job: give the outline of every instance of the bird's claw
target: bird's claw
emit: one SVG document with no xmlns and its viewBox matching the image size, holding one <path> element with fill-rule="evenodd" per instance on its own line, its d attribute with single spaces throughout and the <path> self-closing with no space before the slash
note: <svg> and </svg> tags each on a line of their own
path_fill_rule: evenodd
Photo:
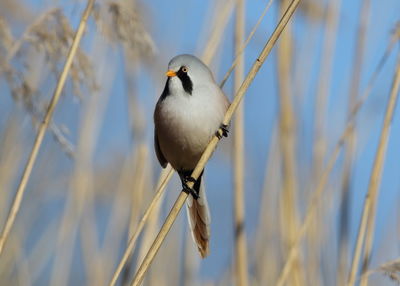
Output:
<svg viewBox="0 0 400 286">
<path fill-rule="evenodd" d="M 182 185 L 183 189 L 183 193 L 184 192 L 188 194 L 191 194 L 196 201 L 199 197 L 199 193 L 197 192 L 192 188 L 188 186 L 188 182 L 191 182 L 195 183 L 196 181 L 197 180 L 190 176 L 186 176 L 188 177 L 185 177 Z"/>
<path fill-rule="evenodd" d="M 229 129 L 228 130 L 228 125 L 224 124 L 221 124 L 219 129 L 217 130 L 215 135 L 219 138 L 217 139 L 222 139 L 222 137 L 228 137 Z M 221 134 L 220 132 L 221 129 Z"/>
<path fill-rule="evenodd" d="M 187 193 L 188 194 L 192 195 L 195 200 L 199 199 L 199 194 L 192 188 L 191 188 L 186 184 L 184 184 L 183 187 L 183 192 Z"/>
</svg>

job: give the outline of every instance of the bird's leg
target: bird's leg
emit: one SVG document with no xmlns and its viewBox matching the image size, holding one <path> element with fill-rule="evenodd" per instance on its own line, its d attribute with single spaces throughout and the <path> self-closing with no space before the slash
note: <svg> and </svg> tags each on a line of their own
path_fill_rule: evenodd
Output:
<svg viewBox="0 0 400 286">
<path fill-rule="evenodd" d="M 222 137 L 228 137 L 229 129 L 228 130 L 228 125 L 224 124 L 221 124 L 219 128 L 216 132 L 215 135 L 219 138 L 217 139 L 222 139 Z M 221 129 L 221 133 L 220 132 Z M 220 134 L 222 133 L 222 135 Z"/>
<path fill-rule="evenodd" d="M 193 188 L 191 188 L 188 186 L 188 182 L 191 182 L 196 183 L 196 179 L 190 176 L 185 176 L 182 181 L 182 183 L 183 191 L 188 194 L 191 194 L 196 201 L 199 197 L 199 193 Z"/>
</svg>

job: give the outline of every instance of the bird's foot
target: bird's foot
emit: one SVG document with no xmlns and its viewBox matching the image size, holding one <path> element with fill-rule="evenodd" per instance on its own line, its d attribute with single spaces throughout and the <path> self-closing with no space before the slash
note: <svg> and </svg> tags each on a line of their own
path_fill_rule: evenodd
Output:
<svg viewBox="0 0 400 286">
<path fill-rule="evenodd" d="M 228 125 L 225 124 L 221 124 L 219 129 L 217 130 L 215 135 L 219 138 L 217 139 L 222 139 L 222 137 L 228 137 L 229 129 L 228 130 Z M 221 134 L 220 132 L 221 129 Z"/>
<path fill-rule="evenodd" d="M 199 193 L 193 188 L 192 188 L 188 186 L 188 182 L 192 182 L 195 183 L 196 181 L 193 177 L 189 176 L 185 177 L 182 183 L 183 191 L 184 192 L 188 194 L 191 194 L 196 201 L 199 197 Z"/>
</svg>

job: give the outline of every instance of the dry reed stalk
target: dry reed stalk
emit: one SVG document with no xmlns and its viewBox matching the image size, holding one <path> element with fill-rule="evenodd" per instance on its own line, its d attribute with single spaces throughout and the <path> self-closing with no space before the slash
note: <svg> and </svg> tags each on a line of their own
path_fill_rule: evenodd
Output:
<svg viewBox="0 0 400 286">
<path fill-rule="evenodd" d="M 138 250 L 136 261 L 142 261 L 144 258 L 148 249 L 150 248 L 152 240 L 157 234 L 160 225 L 160 216 L 162 208 L 162 204 L 161 202 L 156 205 L 152 211 L 151 216 L 149 216 L 147 224 L 145 229 L 143 232 L 141 240 L 141 244 Z M 156 185 L 160 185 L 161 182 L 166 182 L 168 178 L 164 180 L 165 176 L 171 174 L 169 169 L 163 169 L 160 175 L 161 181 Z M 153 281 L 155 283 L 154 285 L 159 285 L 155 282 L 155 276 L 159 275 L 149 275 L 147 281 L 148 285 L 152 285 Z M 135 274 L 138 267 L 136 264 L 136 269 L 133 269 Z M 161 263 L 162 270 L 165 264 Z M 164 190 L 166 187 L 166 183 L 162 185 L 164 185 Z M 127 284 L 129 284 L 129 280 L 126 280 Z M 174 175 L 172 171 L 171 176 Z M 151 274 L 157 273 L 156 271 Z M 157 277 L 162 279 L 162 277 Z M 165 257 L 169 257 L 168 255 Z"/>
<path fill-rule="evenodd" d="M 338 278 L 338 285 L 344 285 L 346 278 L 346 274 L 348 267 L 349 239 L 348 237 L 349 233 L 349 219 L 348 215 L 350 207 L 350 192 L 353 162 L 356 150 L 356 142 L 357 134 L 355 126 L 351 127 L 349 136 L 345 144 L 345 156 L 343 170 L 343 176 L 341 190 L 340 218 L 339 241 L 339 255 Z M 363 59 L 365 48 L 367 26 L 369 15 L 370 0 L 367 0 L 362 2 L 358 27 L 356 45 L 353 53 L 354 57 L 352 76 L 349 93 L 348 104 L 348 117 L 350 117 L 350 112 L 356 103 L 357 97 L 359 96 L 360 80 L 361 76 Z"/>
<path fill-rule="evenodd" d="M 43 13 L 32 22 L 18 39 L 14 40 L 10 32 L 2 37 L 2 43 L 6 50 L 6 54 L 3 63 L 0 59 L 0 76 L 3 72 L 7 82 L 11 89 L 12 98 L 17 102 L 22 101 L 24 107 L 32 118 L 33 125 L 37 128 L 40 122 L 41 104 L 35 103 L 33 98 L 38 91 L 38 87 L 32 85 L 32 78 L 39 77 L 31 73 L 27 75 L 20 73 L 16 65 L 11 65 L 11 60 L 17 57 L 19 61 L 29 65 L 24 59 L 28 53 L 23 53 L 23 43 L 28 44 L 38 52 L 46 53 L 47 62 L 51 67 L 50 69 L 57 70 L 53 62 L 64 60 L 65 53 L 67 53 L 74 34 L 68 22 L 59 8 L 53 8 Z M 85 78 L 86 82 L 89 82 L 90 72 L 90 63 L 88 63 L 85 55 L 78 50 L 77 55 L 71 67 L 70 73 L 74 87 L 83 82 L 80 78 Z M 74 146 L 66 137 L 60 128 L 53 121 L 49 124 L 48 129 L 52 134 L 56 142 L 58 142 L 67 155 L 72 158 L 74 154 Z M 84 76 L 79 75 L 80 70 Z M 0 20 L 0 30 L 2 29 Z M 37 60 L 42 64 L 42 60 Z"/>
<path fill-rule="evenodd" d="M 272 49 L 280 35 L 296 9 L 300 1 L 301 0 L 293 0 L 282 17 L 277 26 L 259 56 L 256 60 L 239 89 L 234 99 L 226 113 L 222 124 L 229 124 L 231 119 L 246 91 Z M 186 192 L 181 192 L 174 204 L 163 225 L 136 274 L 131 285 L 138 286 L 142 281 L 146 272 L 165 238 L 188 196 Z M 195 179 L 197 179 L 211 155 L 215 149 L 219 140 L 218 136 L 214 136 L 203 153 L 196 167 L 191 176 Z M 189 182 L 189 187 L 193 187 L 193 183 Z M 222 130 L 218 131 L 221 135 Z"/>
<path fill-rule="evenodd" d="M 308 36 L 307 41 L 299 42 L 296 53 L 296 63 L 293 68 L 293 85 L 296 90 L 295 94 L 297 102 L 299 106 L 304 106 L 305 101 L 307 98 L 308 91 L 307 90 L 310 83 L 312 79 L 312 75 L 314 68 L 312 62 L 316 57 L 316 52 L 318 48 L 319 36 L 315 31 L 316 27 L 310 25 L 305 32 Z"/>
<path fill-rule="evenodd" d="M 182 244 L 180 240 L 181 234 L 184 229 L 180 226 L 186 221 L 181 221 L 178 225 L 170 238 L 173 243 L 167 248 L 162 251 L 160 255 L 160 260 L 151 268 L 146 277 L 144 284 L 149 286 L 154 285 L 160 285 L 161 280 L 166 285 L 177 285 L 179 284 L 175 281 L 180 268 L 179 266 L 182 262 L 181 252 Z M 154 238 L 157 234 L 161 224 L 161 221 L 164 215 L 164 205 L 170 203 L 171 196 L 166 193 L 161 200 L 153 210 L 140 236 L 140 242 L 138 242 L 136 247 L 133 251 L 130 260 L 126 265 L 122 274 L 122 285 L 129 285 L 141 262 L 149 249 Z M 176 267 L 172 267 L 170 264 L 170 257 L 177 257 Z"/>
<path fill-rule="evenodd" d="M 280 224 L 283 228 L 281 229 L 282 235 L 286 245 L 290 245 L 292 240 L 292 235 L 296 228 L 296 205 L 297 182 L 295 171 L 296 162 L 295 164 L 294 150 L 295 146 L 293 109 L 291 95 L 292 97 L 292 91 L 290 87 L 290 74 L 292 59 L 292 50 L 291 27 L 290 23 L 282 34 L 280 42 L 278 42 L 277 57 L 278 82 L 279 90 L 279 135 L 282 155 L 283 187 L 281 201 L 281 216 L 284 222 Z M 289 1 L 285 0 L 280 2 L 280 9 L 281 13 L 285 12 L 284 8 Z"/>
<path fill-rule="evenodd" d="M 32 281 L 29 269 L 29 265 L 26 256 L 24 246 L 23 248 L 24 241 L 23 228 L 17 227 L 14 231 L 10 238 L 10 242 L 12 239 L 12 243 L 10 243 L 10 246 L 12 253 L 9 257 L 13 259 L 9 266 L 14 269 L 16 277 L 7 282 L 1 281 L 6 285 L 16 285 L 14 284 L 28 286 L 32 285 Z"/>
<path fill-rule="evenodd" d="M 136 66 L 133 67 L 125 65 L 126 83 L 126 94 L 128 105 L 129 126 L 132 133 L 132 137 L 138 138 L 138 142 L 132 155 L 128 156 L 122 169 L 121 175 L 118 181 L 118 187 L 119 193 L 115 196 L 129 196 L 130 221 L 128 238 L 132 237 L 131 235 L 138 222 L 138 215 L 142 208 L 141 204 L 145 196 L 145 189 L 153 189 L 148 181 L 149 174 L 148 159 L 149 148 L 143 141 L 145 122 L 140 104 L 138 100 L 133 79 L 135 75 L 135 70 Z M 110 212 L 115 215 L 110 219 L 110 223 L 106 234 L 111 234 L 106 236 L 104 248 L 109 254 L 103 254 L 103 260 L 109 264 L 111 271 L 115 266 L 111 263 L 115 260 L 110 258 L 112 249 L 115 249 L 114 242 L 115 234 L 120 233 L 126 225 L 120 221 L 124 215 L 115 213 L 121 208 L 123 202 L 120 198 L 114 201 L 113 208 L 115 212 Z M 124 278 L 129 275 L 130 266 L 128 263 L 123 276 Z M 127 52 L 125 50 L 125 58 L 128 58 Z M 114 225 L 119 224 L 118 231 Z M 117 251 L 113 253 L 117 256 Z M 132 175 L 132 167 L 134 171 Z M 128 258 L 129 262 L 132 259 Z M 131 191 L 133 187 L 134 192 Z"/>
<path fill-rule="evenodd" d="M 108 278 L 106 270 L 111 268 L 105 268 L 105 263 L 109 258 L 105 260 L 100 259 L 101 254 L 100 239 L 97 234 L 95 208 L 95 184 L 96 180 L 93 168 L 90 164 L 90 159 L 88 155 L 95 150 L 96 135 L 91 135 L 94 137 L 88 139 L 89 134 L 96 133 L 91 130 L 97 130 L 95 125 L 96 121 L 94 120 L 91 127 L 87 127 L 83 124 L 84 131 L 82 132 L 87 139 L 82 138 L 77 150 L 80 151 L 84 148 L 88 157 L 82 161 L 82 155 L 77 158 L 77 163 L 87 167 L 80 171 L 85 174 L 85 179 L 90 183 L 77 182 L 77 187 L 80 197 L 77 195 L 76 201 L 81 200 L 80 204 L 85 207 L 81 214 L 80 210 L 77 211 L 76 222 L 81 223 L 79 231 L 83 260 L 83 266 L 86 271 L 86 285 L 103 285 Z M 94 99 L 101 104 L 97 108 L 99 114 L 94 114 L 93 110 L 87 110 L 89 117 L 91 113 L 100 123 L 104 111 L 104 107 L 108 100 L 107 86 L 105 90 L 107 95 Z M 146 160 L 147 150 L 138 146 L 138 161 L 137 165 L 142 165 Z M 140 174 L 135 174 L 130 176 L 134 182 L 136 178 L 142 178 Z M 134 193 L 137 193 L 141 191 L 140 181 L 138 186 Z M 86 142 L 92 142 L 92 146 L 81 147 L 88 143 Z M 103 84 L 109 84 L 112 82 L 103 82 Z M 128 186 L 132 185 L 130 180 Z M 113 67 L 109 67 L 110 72 Z M 89 104 L 95 106 L 95 103 Z M 143 168 L 143 172 L 147 169 Z"/>
<path fill-rule="evenodd" d="M 248 44 L 261 23 L 262 20 L 266 14 L 270 7 L 273 1 L 274 0 L 269 0 L 263 11 L 248 36 L 246 40 L 239 51 L 237 52 L 236 53 L 235 58 L 231 66 L 228 70 L 224 76 L 223 80 L 221 82 L 220 87 L 222 88 L 225 84 L 232 72 L 238 63 L 242 53 L 243 53 Z"/>
<path fill-rule="evenodd" d="M 159 183 L 157 189 L 157 191 L 150 204 L 143 215 L 131 239 L 130 240 L 122 258 L 118 265 L 116 270 L 113 275 L 112 279 L 109 284 L 109 286 L 113 286 L 115 285 L 122 270 L 133 250 L 135 246 L 137 239 L 141 232 L 153 209 L 155 208 L 165 189 L 174 172 L 172 168 L 169 166 L 165 169 L 164 169 L 160 176 Z"/>
<path fill-rule="evenodd" d="M 102 5 L 98 5 L 94 11 L 94 19 L 99 30 L 111 44 L 120 43 L 123 48 L 124 55 L 129 59 L 130 67 L 136 67 L 138 62 L 151 58 L 157 50 L 151 35 L 148 33 L 142 20 L 143 14 L 137 7 L 136 1 L 128 1 L 113 0 L 109 1 L 105 1 Z"/>
<path fill-rule="evenodd" d="M 39 240 L 33 245 L 29 255 L 27 258 L 32 281 L 37 281 L 40 275 L 45 268 L 49 260 L 50 260 L 55 247 L 55 243 L 48 239 L 57 231 L 58 225 L 58 221 L 55 219 L 49 223 L 44 232 L 42 232 Z"/>
<path fill-rule="evenodd" d="M 244 286 L 248 285 L 248 270 L 247 247 L 247 241 L 245 229 L 244 174 L 244 112 L 243 103 L 236 109 L 236 115 L 234 119 L 233 146 L 234 176 L 234 204 L 233 208 L 234 212 L 234 230 L 235 252 L 235 271 L 236 285 Z M 235 54 L 238 55 L 244 43 L 245 17 L 245 0 L 236 0 L 236 7 L 235 32 L 234 38 Z M 234 73 L 234 92 L 237 93 L 244 78 L 244 53 L 241 53 L 239 57 L 237 66 Z"/>
<path fill-rule="evenodd" d="M 100 240 L 97 233 L 95 209 L 95 204 L 94 191 L 95 193 L 94 183 L 86 187 L 84 202 L 84 210 L 82 214 L 82 218 L 77 220 L 80 225 L 80 229 L 77 231 L 80 238 L 79 243 L 82 250 L 82 263 L 85 270 L 86 282 L 87 285 L 102 285 L 106 279 L 106 273 L 103 267 L 102 261 L 98 259 L 98 253 L 100 253 Z M 87 179 L 94 182 L 94 172 L 92 169 L 90 173 L 86 178 Z"/>
<path fill-rule="evenodd" d="M 319 75 L 316 98 L 315 109 L 314 145 L 313 152 L 313 171 L 314 177 L 319 177 L 320 172 L 323 168 L 323 164 L 326 151 L 326 136 L 324 132 L 326 122 L 327 104 L 329 96 L 329 92 L 331 85 L 332 70 L 333 66 L 334 51 L 335 47 L 340 14 L 341 0 L 334 1 L 330 1 L 327 5 L 326 12 L 325 33 L 323 34 L 323 38 L 321 59 L 321 65 Z"/>
<path fill-rule="evenodd" d="M 116 189 L 116 193 L 113 193 L 113 201 L 110 212 L 111 216 L 109 220 L 105 235 L 103 246 L 98 259 L 103 262 L 103 269 L 109 269 L 111 273 L 107 277 L 104 281 L 108 281 L 113 273 L 114 267 L 114 261 L 118 261 L 119 257 L 118 249 L 118 244 L 121 240 L 128 222 L 131 205 L 132 177 L 132 156 L 128 156 L 124 163 L 118 181 Z"/>
<path fill-rule="evenodd" d="M 400 283 L 400 259 L 395 259 L 397 260 L 390 261 L 385 263 L 378 267 L 379 268 L 369 270 L 363 273 L 359 278 L 361 281 L 365 279 L 369 278 L 370 275 L 381 272 L 388 276 L 389 278 L 395 282 Z"/>
<path fill-rule="evenodd" d="M 141 208 L 144 196 L 145 183 L 146 175 L 145 176 L 146 168 L 146 164 L 148 160 L 149 149 L 147 145 L 143 143 L 139 143 L 136 149 L 135 156 L 134 169 L 133 176 L 131 176 L 131 184 L 134 189 L 131 193 L 131 199 L 132 207 L 131 205 L 130 223 L 128 232 L 128 237 L 131 237 L 134 232 L 137 222 Z"/>
<path fill-rule="evenodd" d="M 222 35 L 228 23 L 229 19 L 232 14 L 234 6 L 235 0 L 229 0 L 224 2 L 225 5 L 220 9 L 214 10 L 219 12 L 215 14 L 215 21 L 213 27 L 213 29 L 206 46 L 205 46 L 203 54 L 202 53 L 201 58 L 208 66 L 211 62 L 222 40 Z"/>
<path fill-rule="evenodd" d="M 391 123 L 393 117 L 398 95 L 400 84 L 400 56 L 399 56 L 393 81 L 390 93 L 390 97 L 385 114 L 384 120 L 380 136 L 379 143 L 374 162 L 368 189 L 365 200 L 361 219 L 350 273 L 348 278 L 347 285 L 352 286 L 355 282 L 360 259 L 362 260 L 364 240 L 369 240 L 370 247 L 372 247 L 376 210 L 376 206 L 379 194 L 379 189 L 386 153 L 390 132 Z M 365 258 L 369 260 L 369 257 Z"/>
<path fill-rule="evenodd" d="M 13 42 L 11 48 L 8 50 L 6 59 L 6 63 L 9 63 L 14 57 L 20 49 L 23 43 L 27 40 L 29 36 L 35 28 L 39 26 L 42 22 L 46 22 L 45 21 L 59 10 L 58 8 L 53 8 L 42 14 L 36 19 L 34 20 L 32 24 L 28 26 L 28 27 L 23 33 L 21 37 L 17 40 Z"/>
<path fill-rule="evenodd" d="M 132 203 L 130 207 L 131 212 L 128 236 L 128 239 L 131 238 L 135 228 L 139 222 L 139 216 L 142 209 L 143 201 L 148 193 L 147 190 L 152 190 L 154 189 L 152 185 L 149 181 L 150 170 L 148 162 L 148 158 L 149 148 L 145 142 L 145 131 L 146 121 L 144 115 L 144 109 L 139 100 L 134 79 L 137 74 L 138 67 L 135 63 L 134 65 L 124 65 L 125 69 L 125 82 L 127 91 L 125 95 L 128 103 L 129 126 L 132 134 L 132 138 L 136 138 L 136 144 L 134 144 L 135 152 L 134 158 L 137 158 L 134 163 L 135 167 L 133 171 L 134 175 L 132 178 L 132 171 L 128 163 L 126 166 L 124 179 L 121 176 L 121 186 L 123 182 L 129 180 L 132 187 L 128 187 L 128 189 L 134 188 L 134 193 L 131 192 L 131 201 Z M 125 286 L 129 281 L 129 277 L 133 262 L 133 258 L 131 253 L 123 273 L 121 283 Z M 124 57 L 128 59 L 133 57 L 128 56 L 132 53 L 125 49 Z M 114 265 L 110 268 L 113 269 Z M 111 262 L 109 258 L 107 260 Z"/>
<path fill-rule="evenodd" d="M 303 223 L 296 234 L 296 239 L 293 243 L 290 250 L 283 268 L 279 276 L 278 281 L 276 284 L 278 286 L 283 286 L 288 278 L 292 267 L 297 256 L 299 252 L 300 243 L 310 225 L 310 223 L 317 207 L 317 204 L 321 195 L 322 194 L 330 173 L 338 157 L 340 149 L 341 143 L 343 139 L 341 139 L 333 152 L 325 170 L 323 171 L 319 182 L 314 193 L 311 198 L 307 212 Z M 343 136 L 343 137 L 347 136 L 347 131 Z"/>
<path fill-rule="evenodd" d="M 23 141 L 15 118 L 11 117 L 13 118 L 8 119 L 5 125 L 6 127 L 0 137 L 0 185 L 4 190 L 8 190 L 12 189 L 13 183 L 18 175 L 18 171 L 19 163 L 21 160 L 22 151 L 22 147 L 21 142 Z M 4 221 L 6 217 L 7 204 L 9 201 L 12 194 L 9 192 L 6 193 L 4 192 L 0 201 L 0 222 Z"/>
<path fill-rule="evenodd" d="M 376 69 L 370 79 L 366 88 L 363 93 L 363 95 L 357 102 L 352 110 L 351 115 L 345 129 L 342 133 L 333 151 L 321 176 L 314 192 L 311 197 L 306 214 L 305 218 L 296 236 L 296 240 L 292 246 L 287 259 L 281 272 L 278 279 L 277 286 L 283 286 L 293 265 L 293 259 L 296 257 L 300 243 L 306 233 L 311 221 L 313 215 L 315 215 L 315 211 L 328 179 L 328 177 L 331 172 L 338 157 L 340 150 L 349 134 L 356 116 L 371 92 L 374 83 L 387 60 L 396 41 L 396 40 L 393 36 L 384 54 L 381 58 Z"/>
<path fill-rule="evenodd" d="M 182 270 L 181 276 L 181 280 L 178 285 L 189 285 L 193 284 L 194 279 L 196 272 L 196 271 L 199 267 L 200 263 L 200 260 L 196 258 L 198 255 L 195 249 L 193 249 L 193 241 L 192 237 L 190 233 L 186 231 L 186 236 L 184 240 L 184 247 L 183 245 L 184 250 L 183 257 L 181 265 Z M 184 226 L 187 227 L 187 225 Z M 153 284 L 156 285 L 158 284 Z"/>
<path fill-rule="evenodd" d="M 317 91 L 315 104 L 314 135 L 313 160 L 312 173 L 315 184 L 320 175 L 323 169 L 324 161 L 326 157 L 327 141 L 325 130 L 326 126 L 327 104 L 330 94 L 331 83 L 333 64 L 340 14 L 341 0 L 329 1 L 325 10 L 324 32 L 323 33 L 321 61 L 317 82 Z M 320 235 L 320 228 L 323 223 L 323 216 L 319 215 L 315 215 L 310 225 L 309 239 L 307 241 L 308 249 L 314 252 L 308 251 L 309 262 L 308 263 L 310 271 L 309 275 L 313 285 L 322 285 L 320 261 L 321 240 Z M 321 210 L 317 208 L 316 210 L 317 214 Z"/>
<path fill-rule="evenodd" d="M 84 217 L 90 209 L 87 203 L 94 188 L 94 180 L 93 161 L 96 143 L 98 138 L 103 117 L 111 94 L 112 80 L 115 80 L 112 76 L 116 66 L 107 62 L 106 55 L 108 48 L 98 43 L 102 43 L 101 37 L 95 37 L 94 42 L 93 49 L 91 53 L 94 59 L 97 59 L 97 68 L 98 72 L 97 77 L 102 81 L 102 89 L 94 93 L 83 102 L 82 114 L 80 122 L 75 166 L 68 186 L 68 195 L 61 219 L 58 231 L 56 235 L 57 244 L 54 256 L 53 270 L 50 276 L 50 285 L 57 285 L 62 286 L 68 284 L 68 279 L 69 271 L 72 265 L 73 251 L 75 243 L 79 230 L 90 236 L 89 239 L 96 237 L 93 228 L 86 233 L 81 223 Z M 90 265 L 88 271 L 93 267 L 94 272 L 100 266 L 96 260 L 96 254 L 89 254 L 89 257 L 84 257 L 86 263 Z M 83 255 L 88 255 L 87 251 Z"/>
<path fill-rule="evenodd" d="M 21 179 L 5 225 L 0 236 L 0 256 L 4 248 L 4 245 L 8 237 L 17 215 L 24 195 L 25 190 L 35 162 L 46 131 L 49 125 L 52 115 L 57 104 L 66 81 L 68 73 L 72 65 L 73 60 L 78 48 L 81 39 L 83 35 L 90 12 L 93 6 L 94 0 L 89 0 L 81 19 L 64 66 L 52 98 L 49 104 L 43 120 L 38 130 L 36 138 L 31 152 L 27 162 Z"/>
<path fill-rule="evenodd" d="M 275 202 L 277 201 L 278 192 L 281 188 L 281 172 L 280 147 L 278 143 L 278 125 L 275 123 L 271 137 L 267 159 L 264 180 L 264 184 L 262 190 L 262 195 L 258 220 L 260 227 L 258 227 L 256 235 L 255 247 L 253 248 L 254 254 L 251 252 L 250 257 L 255 257 L 255 275 L 254 279 L 262 282 L 267 285 L 273 284 L 276 278 L 278 267 L 279 251 L 274 245 L 274 235 L 279 233 L 278 226 L 276 222 L 277 206 Z"/>
<path fill-rule="evenodd" d="M 293 49 L 291 24 L 289 23 L 282 35 L 280 40 L 277 45 L 277 66 L 278 78 L 279 100 L 279 137 L 281 148 L 282 172 L 282 191 L 279 199 L 280 211 L 280 232 L 283 243 L 283 255 L 287 256 L 287 251 L 290 247 L 295 239 L 294 235 L 297 231 L 299 223 L 298 218 L 297 202 L 298 184 L 296 169 L 296 139 L 295 112 L 293 106 L 292 78 L 291 74 L 293 58 Z M 299 258 L 296 259 L 294 271 L 292 272 L 291 285 L 300 286 L 304 281 Z M 284 13 L 287 6 L 290 0 L 284 0 L 279 2 L 280 15 Z"/>
</svg>

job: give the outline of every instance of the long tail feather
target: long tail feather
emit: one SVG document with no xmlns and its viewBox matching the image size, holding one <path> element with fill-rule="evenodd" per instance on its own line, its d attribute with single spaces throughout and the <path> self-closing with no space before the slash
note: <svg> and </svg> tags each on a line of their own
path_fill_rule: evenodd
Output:
<svg viewBox="0 0 400 286">
<path fill-rule="evenodd" d="M 187 200 L 187 210 L 189 223 L 192 235 L 194 241 L 197 245 L 199 251 L 202 258 L 205 258 L 209 253 L 210 226 L 211 220 L 208 204 L 203 184 L 201 182 L 199 192 L 199 198 L 200 199 L 196 200 L 190 195 Z"/>
</svg>

